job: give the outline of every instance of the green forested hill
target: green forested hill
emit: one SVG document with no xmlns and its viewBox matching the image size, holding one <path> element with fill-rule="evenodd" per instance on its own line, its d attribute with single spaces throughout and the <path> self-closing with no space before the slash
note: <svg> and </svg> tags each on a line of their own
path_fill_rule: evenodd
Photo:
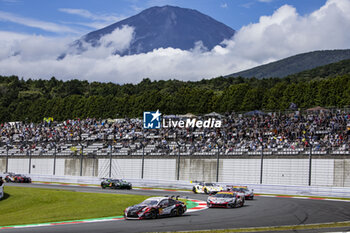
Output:
<svg viewBox="0 0 350 233">
<path fill-rule="evenodd" d="M 120 85 L 112 83 L 104 83 L 81 81 L 77 80 L 63 81 L 52 78 L 48 80 L 24 80 L 14 76 L 8 77 L 0 76 L 0 122 L 11 121 L 30 121 L 39 122 L 45 117 L 52 117 L 56 120 L 93 117 L 100 118 L 141 117 L 143 112 L 158 109 L 165 114 L 182 114 L 190 112 L 196 114 L 204 114 L 214 111 L 222 113 L 235 111 L 240 112 L 258 109 L 267 111 L 288 109 L 291 102 L 296 103 L 299 108 L 306 108 L 318 105 L 323 106 L 342 107 L 350 105 L 350 60 L 346 60 L 307 71 L 281 78 L 273 78 L 261 79 L 251 78 L 247 79 L 239 77 L 235 78 L 226 78 L 222 77 L 194 82 L 185 82 L 176 80 L 160 81 L 153 81 L 146 79 L 137 84 L 130 84 Z"/>
<path fill-rule="evenodd" d="M 243 71 L 228 75 L 226 77 L 242 77 L 249 78 L 253 77 L 258 78 L 280 77 L 280 78 L 317 67 L 337 62 L 346 59 L 350 59 L 350 49 L 345 50 L 333 50 L 317 51 L 300 54 L 283 59 Z"/>
</svg>

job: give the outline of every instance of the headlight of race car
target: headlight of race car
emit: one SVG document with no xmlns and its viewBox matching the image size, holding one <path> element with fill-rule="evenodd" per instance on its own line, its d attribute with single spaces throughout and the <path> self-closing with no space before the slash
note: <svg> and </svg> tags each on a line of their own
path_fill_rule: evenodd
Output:
<svg viewBox="0 0 350 233">
<path fill-rule="evenodd" d="M 129 211 L 130 207 L 127 207 L 124 211 L 124 213 L 127 213 Z"/>
</svg>

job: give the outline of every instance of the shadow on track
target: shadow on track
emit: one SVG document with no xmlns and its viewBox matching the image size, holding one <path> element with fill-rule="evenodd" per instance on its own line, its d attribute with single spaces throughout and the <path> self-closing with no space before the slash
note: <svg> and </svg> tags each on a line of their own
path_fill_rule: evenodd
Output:
<svg viewBox="0 0 350 233">
<path fill-rule="evenodd" d="M 5 200 L 10 197 L 10 195 L 6 193 L 4 193 L 4 195 L 2 199 L 1 200 L 1 201 Z"/>
</svg>

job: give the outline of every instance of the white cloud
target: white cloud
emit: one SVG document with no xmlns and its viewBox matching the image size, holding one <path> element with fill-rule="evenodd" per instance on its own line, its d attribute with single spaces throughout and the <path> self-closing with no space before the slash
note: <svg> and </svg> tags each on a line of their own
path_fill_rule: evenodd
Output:
<svg viewBox="0 0 350 233">
<path fill-rule="evenodd" d="M 57 10 L 61 11 L 59 12 L 63 12 L 68 14 L 77 15 L 84 18 L 92 20 L 93 21 L 87 22 L 75 22 L 72 24 L 76 24 L 85 26 L 96 29 L 100 29 L 109 25 L 115 23 L 124 19 L 126 17 L 122 16 L 118 16 L 113 14 L 95 14 L 85 9 L 62 8 L 61 8 Z"/>
<path fill-rule="evenodd" d="M 249 9 L 253 4 L 254 6 L 254 2 L 249 2 L 245 3 L 239 6 Z"/>
<path fill-rule="evenodd" d="M 272 2 L 274 0 L 258 0 L 259 2 L 268 3 Z"/>
<path fill-rule="evenodd" d="M 124 26 L 120 29 L 118 28 L 111 33 L 104 36 L 100 38 L 99 42 L 99 46 L 94 47 L 87 43 L 83 42 L 83 47 L 86 51 L 82 53 L 79 53 L 81 58 L 82 57 L 94 59 L 103 59 L 107 57 L 112 56 L 117 52 L 123 52 L 128 49 L 133 38 L 134 34 L 134 28 L 126 25 L 122 25 Z M 70 56 L 74 56 L 78 53 L 73 50 Z"/>
<path fill-rule="evenodd" d="M 228 6 L 228 4 L 227 3 L 223 3 L 219 6 L 222 8 L 227 8 Z"/>
<path fill-rule="evenodd" d="M 14 14 L 2 11 L 0 11 L 0 21 L 7 21 L 23 25 L 30 27 L 38 28 L 43 30 L 58 33 L 77 33 L 79 32 L 69 27 L 49 22 L 37 20 L 29 18 L 18 16 Z"/>
<path fill-rule="evenodd" d="M 2 2 L 9 3 L 13 4 L 14 3 L 18 3 L 22 1 L 18 0 L 1 0 Z"/>
<path fill-rule="evenodd" d="M 102 21 L 111 22 L 116 22 L 121 20 L 125 18 L 126 17 L 122 17 L 111 14 L 94 14 L 89 11 L 85 9 L 80 9 L 64 8 L 60 8 L 59 11 L 70 14 L 76 15 L 89 19 Z"/>
<path fill-rule="evenodd" d="M 28 35 L 13 34 L 6 32 L 0 32 L 0 65 L 1 75 L 16 75 L 27 78 L 49 78 L 53 76 L 62 79 L 78 78 L 93 81 L 110 81 L 118 83 L 138 82 L 147 77 L 154 79 L 169 79 L 173 78 L 185 80 L 196 80 L 224 75 L 303 52 L 326 49 L 335 49 L 350 48 L 350 0 L 329 0 L 320 9 L 306 16 L 299 15 L 294 7 L 287 5 L 282 6 L 271 15 L 260 17 L 259 22 L 242 27 L 237 33 L 233 39 L 224 41 L 224 46 L 219 45 L 210 51 L 206 50 L 199 41 L 191 51 L 169 48 L 160 48 L 146 54 L 127 56 L 112 55 L 115 49 L 126 50 L 133 37 L 133 29 L 129 27 L 122 28 L 100 39 L 101 46 L 97 48 L 91 48 L 86 52 L 78 55 L 74 54 L 67 55 L 63 60 L 56 60 L 57 56 L 65 50 L 68 43 L 75 40 L 72 38 L 65 38 L 59 39 Z"/>
</svg>

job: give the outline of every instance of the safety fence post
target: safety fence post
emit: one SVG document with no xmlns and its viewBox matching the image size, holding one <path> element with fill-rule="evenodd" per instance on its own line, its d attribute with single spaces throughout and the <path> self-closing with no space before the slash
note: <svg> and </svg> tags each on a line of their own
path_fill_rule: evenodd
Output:
<svg viewBox="0 0 350 233">
<path fill-rule="evenodd" d="M 311 186 L 311 181 L 312 165 L 312 145 L 313 144 L 309 143 L 310 147 L 309 156 L 309 174 L 308 185 Z"/>
</svg>

